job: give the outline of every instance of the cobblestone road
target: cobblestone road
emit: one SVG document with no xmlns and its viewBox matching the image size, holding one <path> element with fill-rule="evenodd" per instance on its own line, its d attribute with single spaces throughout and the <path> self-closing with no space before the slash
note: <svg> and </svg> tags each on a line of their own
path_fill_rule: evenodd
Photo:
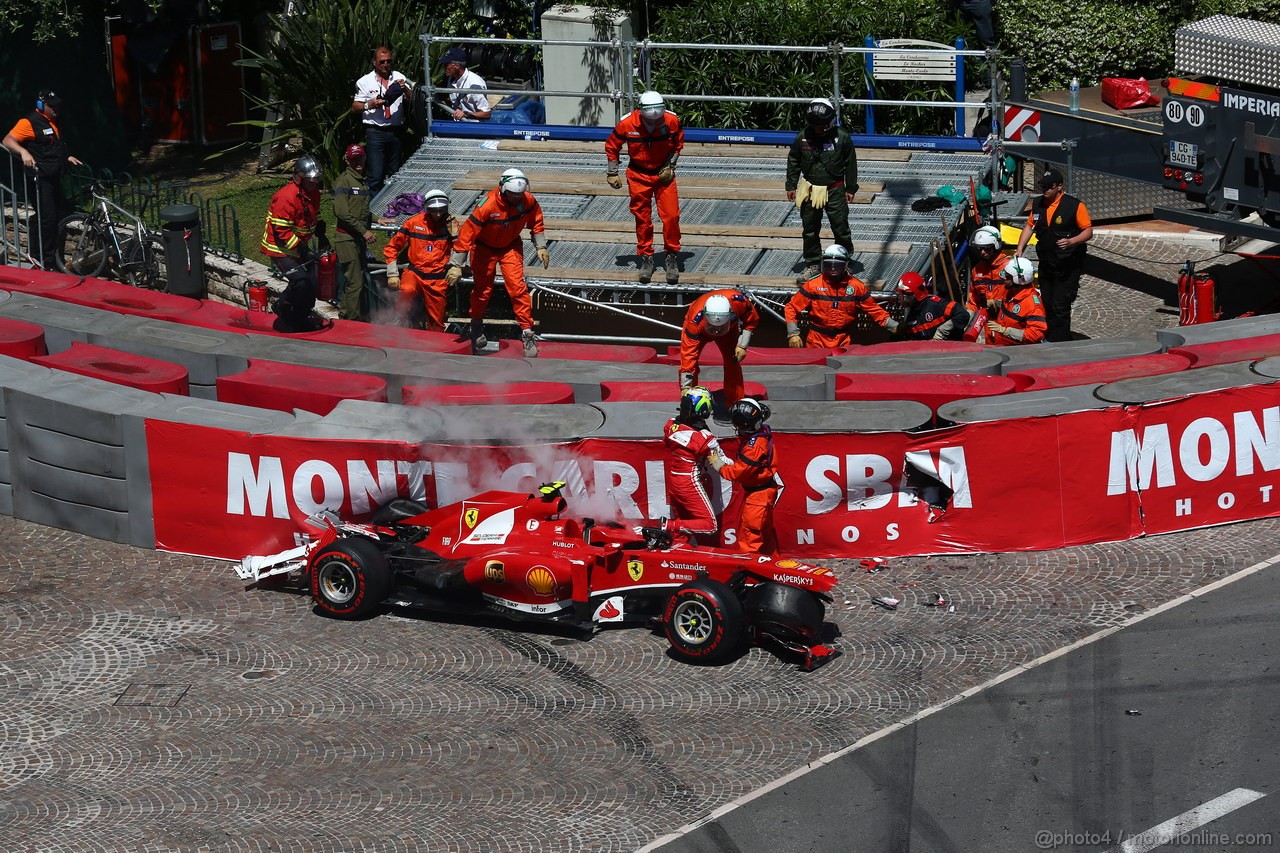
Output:
<svg viewBox="0 0 1280 853">
<path fill-rule="evenodd" d="M 1020 664 L 1274 554 L 1280 519 L 1121 543 L 1025 554 L 903 559 L 872 575 L 842 561 L 843 594 L 828 616 L 840 629 L 843 656 L 810 675 L 758 648 L 723 668 L 696 668 L 669 659 L 664 639 L 639 629 L 608 631 L 587 642 L 555 634 L 391 616 L 347 624 L 315 616 L 306 595 L 244 588 L 226 563 L 136 550 L 0 516 L 6 571 L 0 578 L 0 851 L 628 851 L 823 755 Z M 1098 247 L 1145 255 L 1128 287 L 1112 266 L 1085 280 L 1079 329 L 1090 336 L 1133 333 L 1174 322 L 1170 268 L 1156 262 L 1207 255 L 1198 248 L 1143 247 L 1144 238 L 1104 236 Z M 904 600 L 896 612 L 875 608 L 866 599 L 887 593 Z M 919 606 L 936 591 L 952 599 L 955 612 Z M 1223 268 L 1222 280 L 1246 279 L 1238 262 Z"/>
<path fill-rule="evenodd" d="M 828 616 L 840 627 L 843 656 L 809 675 L 759 648 L 723 668 L 697 668 L 670 659 L 663 639 L 641 629 L 613 630 L 585 642 L 567 636 L 390 616 L 349 624 L 315 616 L 305 595 L 243 588 L 228 564 L 133 549 L 0 517 L 9 570 L 0 579 L 0 732 L 0 850 L 26 851 L 628 851 L 804 764 L 1013 667 L 1273 554 L 1280 521 L 1269 520 L 1126 543 L 1029 554 L 903 559 L 872 575 L 843 562 L 843 595 Z M 887 594 L 903 599 L 896 612 L 875 608 L 867 598 Z M 939 590 L 954 602 L 955 612 L 920 606 Z"/>
</svg>

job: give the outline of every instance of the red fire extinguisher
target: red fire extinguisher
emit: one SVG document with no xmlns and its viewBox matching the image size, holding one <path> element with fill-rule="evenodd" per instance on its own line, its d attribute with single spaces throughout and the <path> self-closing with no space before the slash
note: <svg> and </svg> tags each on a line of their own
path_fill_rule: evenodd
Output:
<svg viewBox="0 0 1280 853">
<path fill-rule="evenodd" d="M 250 311 L 268 312 L 269 308 L 268 298 L 269 294 L 267 283 L 263 280 L 255 280 L 250 282 L 247 288 L 247 303 Z"/>
<path fill-rule="evenodd" d="M 1193 262 L 1187 262 L 1180 273 L 1178 281 L 1179 305 L 1179 325 L 1192 325 L 1216 321 L 1222 316 L 1216 307 L 1215 282 L 1205 273 L 1195 273 Z"/>
<path fill-rule="evenodd" d="M 333 299 L 336 291 L 337 258 L 333 251 L 324 251 L 319 256 L 317 266 L 318 298 L 322 301 L 329 301 Z"/>
</svg>

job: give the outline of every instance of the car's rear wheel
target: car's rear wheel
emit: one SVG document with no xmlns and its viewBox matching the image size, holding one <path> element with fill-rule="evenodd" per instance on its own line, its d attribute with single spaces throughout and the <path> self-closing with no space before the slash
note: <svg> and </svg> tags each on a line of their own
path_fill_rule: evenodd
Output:
<svg viewBox="0 0 1280 853">
<path fill-rule="evenodd" d="M 391 589 L 392 575 L 382 554 L 373 543 L 359 539 L 348 539 L 335 542 L 325 547 L 313 556 L 310 563 L 310 588 L 315 603 L 320 610 L 330 616 L 343 619 L 358 619 L 371 615 L 377 611 Z"/>
<path fill-rule="evenodd" d="M 745 620 L 742 604 L 737 597 L 725 584 L 710 580 L 698 580 L 681 586 L 671 597 L 664 611 L 663 622 L 665 633 L 677 657 L 690 662 L 715 663 L 724 661 L 739 650 L 745 631 Z"/>
<path fill-rule="evenodd" d="M 825 608 L 821 599 L 807 590 L 781 583 L 767 582 L 753 587 L 745 596 L 745 611 L 749 620 L 754 627 L 783 641 L 792 642 L 811 643 L 816 639 L 825 619 Z"/>
</svg>

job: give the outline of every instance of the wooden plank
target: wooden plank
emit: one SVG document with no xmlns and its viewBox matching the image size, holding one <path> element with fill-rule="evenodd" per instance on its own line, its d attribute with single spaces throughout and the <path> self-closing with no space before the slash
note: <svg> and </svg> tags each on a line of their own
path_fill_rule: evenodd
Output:
<svg viewBox="0 0 1280 853">
<path fill-rule="evenodd" d="M 793 292 L 797 286 L 797 276 L 767 276 L 681 272 L 679 286 L 710 289 L 714 288 L 737 287 L 745 290 L 762 289 L 781 289 Z M 617 268 L 605 270 L 578 268 L 554 268 L 545 271 L 540 267 L 527 267 L 525 277 L 533 281 L 554 280 L 610 283 L 617 282 L 636 283 L 638 271 L 633 268 Z M 659 267 L 654 276 L 654 290 L 668 289 L 662 271 Z M 873 290 L 884 290 L 886 282 L 882 279 L 863 280 Z"/>
<path fill-rule="evenodd" d="M 682 224 L 680 229 L 685 237 L 716 236 L 773 238 L 789 238 L 799 234 L 798 228 L 720 224 Z M 629 240 L 634 238 L 634 225 L 632 221 L 591 221 L 557 218 L 545 218 L 544 222 L 546 229 L 566 232 L 595 232 L 624 234 Z M 853 252 L 871 252 L 885 254 L 908 254 L 914 246 L 909 242 L 889 242 L 853 240 Z M 821 237 L 824 244 L 835 238 L 829 228 L 824 226 Z M 662 229 L 655 216 L 655 234 L 660 236 Z M 565 240 L 572 241 L 582 239 L 566 233 Z"/>
<path fill-rule="evenodd" d="M 764 177 L 725 177 L 705 176 L 680 172 L 678 176 L 678 186 L 682 196 L 686 189 L 701 188 L 739 188 L 780 190 L 783 182 L 780 176 L 772 178 Z M 535 193 L 545 184 L 567 184 L 582 183 L 593 187 L 602 186 L 608 188 L 604 181 L 604 172 L 594 173 L 544 171 L 533 169 L 523 170 L 533 186 Z M 473 169 L 466 172 L 463 179 L 485 181 L 491 186 L 497 184 L 503 170 L 494 169 Z M 860 192 L 874 193 L 883 191 L 884 183 L 879 181 L 859 182 Z"/>
<path fill-rule="evenodd" d="M 794 290 L 796 286 L 796 276 L 763 276 L 686 272 L 680 274 L 680 285 L 686 285 L 692 288 L 702 287 L 711 288 L 727 287 L 758 288 L 779 288 Z M 526 277 L 534 281 L 543 280 L 556 280 L 636 283 L 638 272 L 635 268 L 617 268 L 604 270 L 580 268 L 553 268 L 544 271 L 541 267 L 526 267 Z M 655 271 L 654 281 L 655 289 L 667 287 L 662 269 Z"/>
<path fill-rule="evenodd" d="M 772 229 L 783 233 L 768 236 L 752 234 L 737 235 L 708 232 L 696 233 L 682 226 L 683 244 L 705 248 L 722 248 L 776 250 L 790 250 L 799 254 L 804 250 L 799 229 Z M 635 241 L 634 229 L 603 229 L 591 227 L 597 223 L 579 223 L 589 227 L 557 228 L 549 220 L 545 234 L 547 241 L 633 246 Z M 878 243 L 870 241 L 859 241 L 854 244 L 854 251 L 879 254 L 906 254 L 910 249 L 910 243 Z M 829 230 L 824 230 L 821 239 L 825 245 L 835 239 Z M 654 238 L 656 245 L 661 243 L 662 229 L 656 228 Z M 553 220 L 559 224 L 565 224 L 567 220 Z"/>
<path fill-rule="evenodd" d="M 682 156 L 704 157 L 732 157 L 745 158 L 786 159 L 790 145 L 781 146 L 728 143 L 686 143 Z M 505 139 L 498 142 L 498 150 L 516 152 L 545 152 L 556 153 L 603 154 L 603 142 L 589 142 L 562 140 L 531 140 Z M 868 149 L 858 148 L 855 153 L 859 160 L 879 162 L 908 162 L 911 156 L 911 151 L 891 149 Z"/>
<path fill-rule="evenodd" d="M 694 186 L 687 188 L 682 183 L 679 189 L 679 197 L 690 199 L 715 199 L 761 201 L 778 201 L 786 198 L 779 184 L 773 184 L 771 189 L 742 188 L 737 186 L 717 187 Z M 572 183 L 548 182 L 539 181 L 534 188 L 537 193 L 568 195 L 616 196 L 628 197 L 626 189 L 613 189 L 601 181 L 591 183 L 576 182 Z M 453 189 L 487 191 L 495 185 L 496 180 L 478 180 L 465 177 L 454 182 Z M 854 204 L 871 204 L 874 200 L 874 193 L 859 191 L 855 196 Z"/>
</svg>

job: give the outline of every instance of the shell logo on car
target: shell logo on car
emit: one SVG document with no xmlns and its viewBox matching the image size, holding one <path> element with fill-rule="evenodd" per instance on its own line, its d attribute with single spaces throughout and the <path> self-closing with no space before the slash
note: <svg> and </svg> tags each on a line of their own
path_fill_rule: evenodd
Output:
<svg viewBox="0 0 1280 853">
<path fill-rule="evenodd" d="M 627 561 L 627 571 L 632 580 L 638 582 L 643 577 L 644 565 L 642 561 L 635 559 Z"/>
<path fill-rule="evenodd" d="M 553 574 L 546 566 L 535 566 L 528 571 L 525 579 L 528 586 L 533 592 L 539 595 L 550 595 L 555 589 L 555 579 Z"/>
<path fill-rule="evenodd" d="M 486 562 L 484 569 L 484 576 L 486 581 L 498 584 L 505 583 L 505 572 L 503 562 L 496 560 L 491 560 Z"/>
<path fill-rule="evenodd" d="M 776 562 L 776 565 L 780 568 L 795 568 L 800 565 L 798 561 L 790 559 L 785 559 Z"/>
</svg>

